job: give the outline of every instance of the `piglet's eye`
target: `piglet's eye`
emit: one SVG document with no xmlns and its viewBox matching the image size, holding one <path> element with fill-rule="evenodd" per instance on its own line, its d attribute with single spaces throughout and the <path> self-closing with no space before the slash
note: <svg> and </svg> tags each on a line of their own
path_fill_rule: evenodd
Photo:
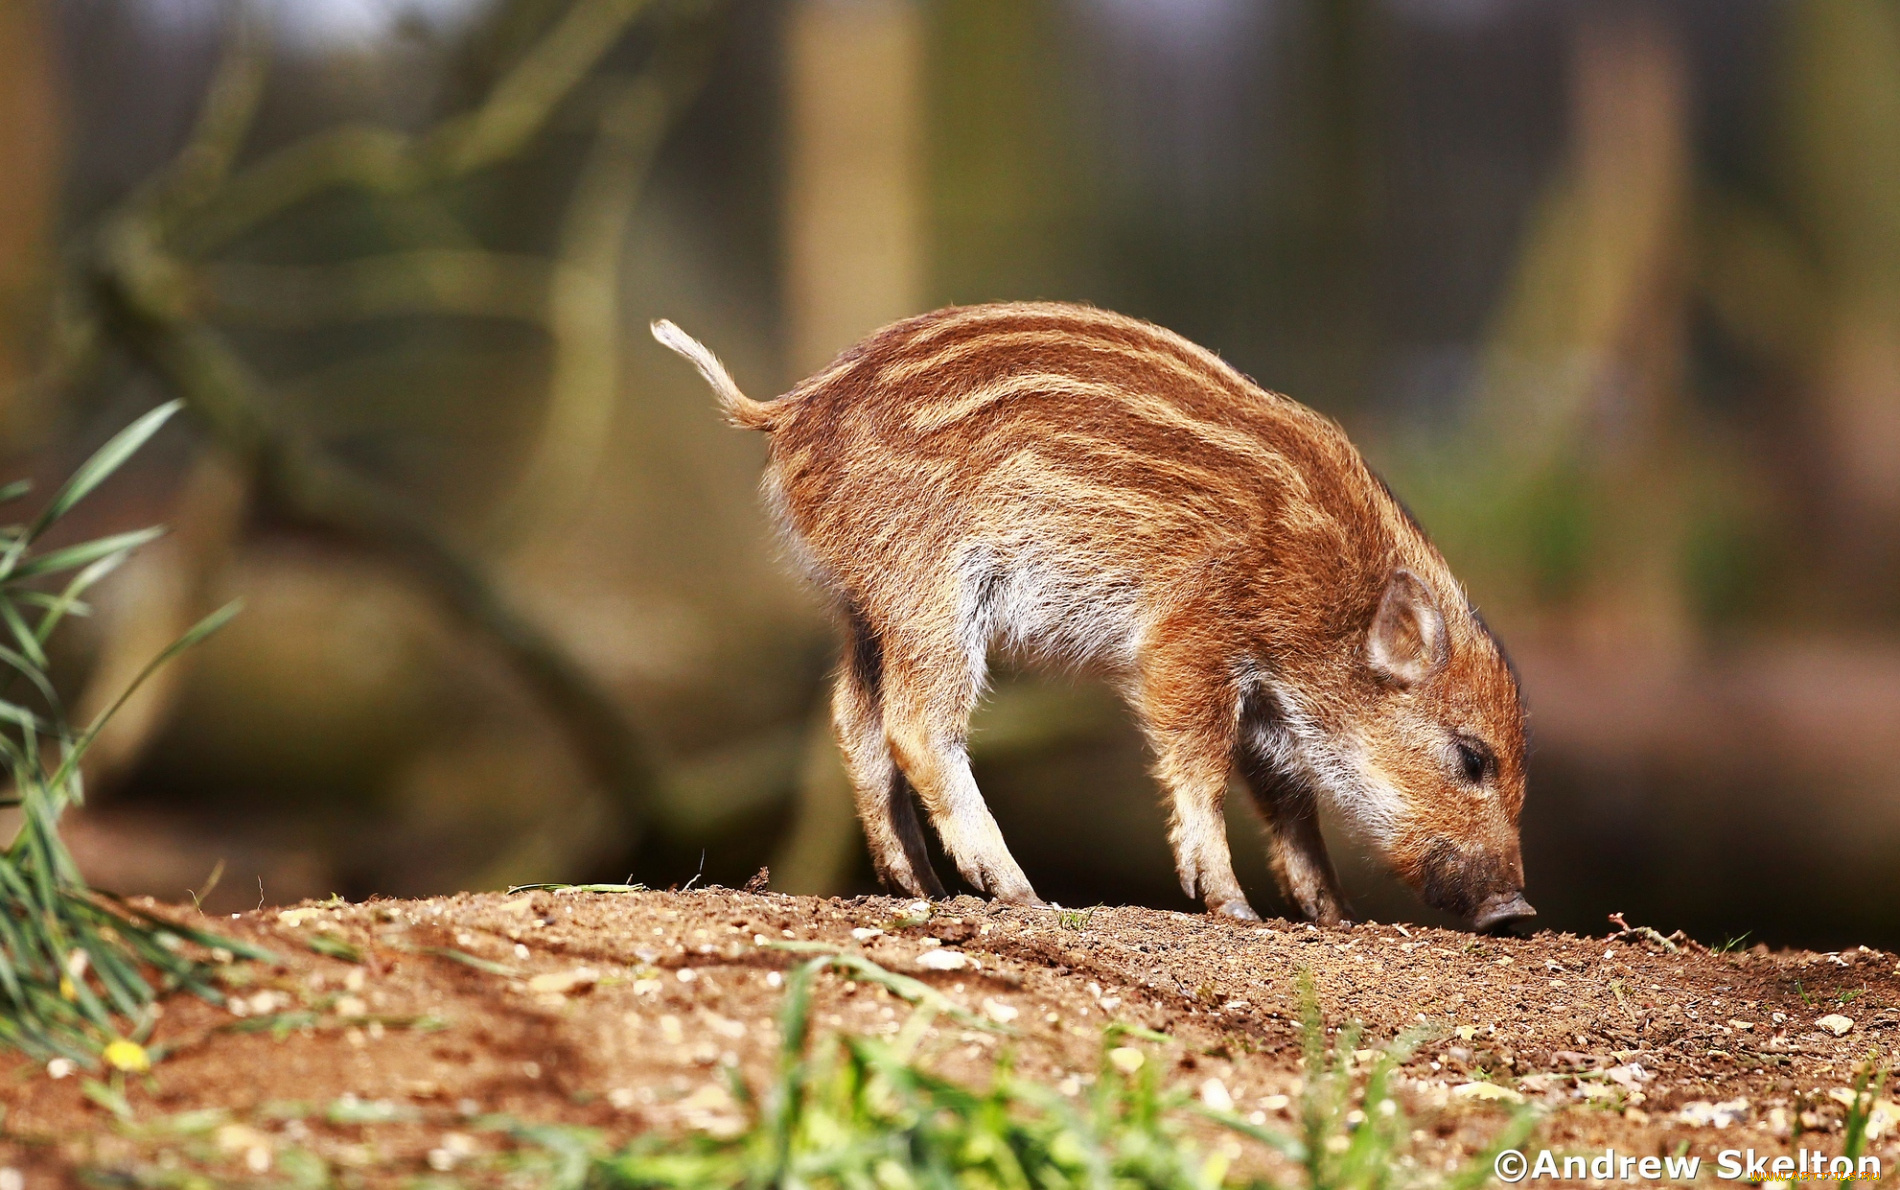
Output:
<svg viewBox="0 0 1900 1190">
<path fill-rule="evenodd" d="M 1491 767 L 1491 758 L 1488 750 L 1479 742 L 1460 740 L 1455 743 L 1458 762 L 1461 774 L 1468 783 L 1475 785 L 1481 784 Z"/>
</svg>

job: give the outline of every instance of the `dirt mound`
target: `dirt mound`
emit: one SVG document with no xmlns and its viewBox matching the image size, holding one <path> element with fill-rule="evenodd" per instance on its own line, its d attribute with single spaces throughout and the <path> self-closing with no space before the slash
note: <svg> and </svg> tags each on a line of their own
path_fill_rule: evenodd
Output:
<svg viewBox="0 0 1900 1190">
<path fill-rule="evenodd" d="M 962 898 L 929 905 L 893 899 L 822 900 L 715 890 L 685 893 L 544 891 L 259 910 L 215 926 L 272 948 L 282 961 L 229 966 L 230 1009 L 173 996 L 149 1045 L 166 1053 L 150 1074 L 112 1080 L 0 1058 L 0 1164 L 24 1172 L 28 1188 L 90 1171 L 124 1184 L 172 1183 L 191 1170 L 222 1178 L 393 1183 L 444 1170 L 475 1177 L 518 1140 L 476 1122 L 496 1119 L 591 1126 L 611 1140 L 650 1131 L 730 1132 L 745 1123 L 724 1067 L 758 1088 L 773 1076 L 786 972 L 808 956 L 784 944 L 828 944 L 929 984 L 1001 1033 L 938 1017 L 922 1049 L 937 1072 L 981 1086 L 1006 1048 L 1019 1072 L 1075 1096 L 1102 1067 L 1102 1029 L 1114 1020 L 1169 1034 L 1167 1075 L 1268 1124 L 1291 1125 L 1301 1068 L 1300 981 L 1308 973 L 1329 1026 L 1361 1021 L 1368 1050 L 1422 1023 L 1435 1031 L 1402 1068 L 1400 1096 L 1414 1116 L 1413 1157 L 1437 1167 L 1481 1149 L 1519 1097 L 1547 1106 L 1535 1147 L 1642 1155 L 1688 1151 L 1712 1162 L 1720 1148 L 1841 1151 L 1844 1089 L 1869 1057 L 1890 1063 L 1900 1034 L 1895 956 L 1872 951 L 1716 953 L 1646 937 L 1497 939 L 1380 924 L 1325 930 L 1279 920 L 1256 926 L 1145 909 L 1023 910 Z M 895 1035 L 910 1007 L 881 988 L 829 974 L 819 981 L 813 1009 L 820 1032 Z M 1870 1151 L 1893 1169 L 1892 1106 L 1875 1107 Z"/>
</svg>

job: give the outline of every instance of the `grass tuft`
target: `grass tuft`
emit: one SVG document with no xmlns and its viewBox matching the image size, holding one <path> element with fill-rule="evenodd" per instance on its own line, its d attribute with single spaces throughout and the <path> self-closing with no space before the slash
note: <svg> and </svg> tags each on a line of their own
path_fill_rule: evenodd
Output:
<svg viewBox="0 0 1900 1190">
<path fill-rule="evenodd" d="M 1849 1104 L 1844 1123 L 1843 1155 L 1857 1166 L 1869 1139 L 1869 1127 L 1875 1108 L 1886 1085 L 1890 1071 L 1877 1065 L 1878 1051 L 1871 1053 L 1857 1071 L 1853 1089 L 1853 1101 Z M 1843 1178 L 1839 1184 L 1840 1190 L 1848 1190 L 1857 1179 Z"/>
<path fill-rule="evenodd" d="M 46 644 L 65 617 L 89 613 L 83 595 L 163 530 L 143 530 L 40 551 L 43 536 L 138 450 L 178 410 L 176 401 L 158 408 L 123 430 L 84 463 L 32 521 L 0 527 L 0 688 L 0 750 L 12 787 L 1 803 L 20 808 L 19 832 L 0 855 L 0 1042 L 40 1059 L 62 1057 L 93 1069 L 108 1046 L 123 1039 L 140 1044 L 149 1036 L 157 995 L 183 988 L 217 1004 L 223 997 L 213 983 L 216 968 L 199 955 L 217 948 L 233 956 L 268 958 L 266 951 L 161 919 L 87 887 L 57 830 L 64 810 L 84 800 L 80 762 L 101 729 L 139 686 L 170 659 L 218 629 L 238 610 L 235 603 L 212 613 L 157 656 L 99 717 L 81 729 L 72 726 L 50 678 Z M 26 484 L 12 484 L 0 492 L 8 501 L 26 494 Z"/>
<path fill-rule="evenodd" d="M 1265 1187 L 1261 1146 L 1291 1163 L 1304 1190 L 1475 1190 L 1489 1178 L 1497 1152 L 1522 1145 L 1536 1121 L 1533 1108 L 1521 1109 L 1499 1130 L 1491 1146 L 1451 1173 L 1426 1173 L 1407 1158 L 1410 1124 L 1393 1094 L 1393 1073 L 1426 1034 L 1411 1032 L 1366 1059 L 1360 1027 L 1347 1023 L 1329 1041 L 1310 980 L 1301 978 L 1305 1059 L 1298 1127 L 1291 1133 L 1239 1115 L 1224 1097 L 1167 1082 L 1169 1036 L 1122 1022 L 1104 1027 L 1095 1077 L 1051 1087 L 1019 1073 L 1007 1048 L 996 1058 L 985 1085 L 966 1085 L 933 1072 L 920 1052 L 936 1019 L 979 1024 L 932 988 L 852 953 L 807 946 L 775 948 L 803 955 L 785 982 L 777 1071 L 756 1090 L 730 1068 L 725 1071 L 734 1113 L 713 1132 L 683 1136 L 645 1135 L 614 1150 L 596 1129 L 525 1121 L 503 1113 L 478 1116 L 465 1126 L 507 1136 L 510 1150 L 472 1158 L 415 1184 L 442 1188 L 500 1184 L 528 1190 L 940 1190 L 981 1187 L 997 1190 L 1252 1190 Z M 229 1161 L 206 1150 L 202 1138 L 234 1119 L 223 1109 L 133 1121 L 118 1084 L 88 1083 L 87 1095 L 120 1118 L 123 1135 L 161 1142 L 158 1161 L 90 1172 L 93 1183 L 158 1188 L 220 1183 L 192 1172 Z M 811 1005 L 818 981 L 829 974 L 874 984 L 910 1002 L 915 1011 L 890 1039 L 815 1032 Z M 262 1119 L 321 1118 L 333 1125 L 382 1125 L 419 1119 L 409 1105 L 344 1097 L 326 1106 L 282 1102 L 261 1108 Z M 330 1186 L 362 1176 L 295 1145 L 280 1148 L 272 1185 Z"/>
<path fill-rule="evenodd" d="M 1056 910 L 1059 928 L 1079 932 L 1085 932 L 1092 922 L 1093 917 L 1102 906 L 1098 905 L 1081 910 L 1061 909 Z"/>
<path fill-rule="evenodd" d="M 782 1043 L 777 1078 L 758 1095 L 733 1076 L 733 1095 L 748 1121 L 729 1137 L 642 1137 L 616 1153 L 600 1154 L 587 1133 L 497 1122 L 524 1148 L 545 1150 L 548 1184 L 643 1190 L 737 1190 L 742 1187 L 877 1188 L 881 1190 L 962 1186 L 1184 1190 L 1267 1186 L 1259 1177 L 1234 1175 L 1233 1163 L 1251 1141 L 1294 1161 L 1310 1190 L 1383 1190 L 1428 1182 L 1458 1190 L 1474 1190 L 1489 1177 L 1495 1154 L 1523 1142 L 1536 1121 L 1529 1107 L 1513 1116 L 1486 1151 L 1446 1177 L 1427 1177 L 1403 1161 L 1410 1125 L 1391 1090 L 1391 1074 L 1423 1037 L 1409 1034 L 1383 1049 L 1362 1079 L 1354 1066 L 1359 1027 L 1343 1026 L 1329 1047 L 1310 981 L 1302 980 L 1306 1061 L 1298 1136 L 1258 1124 L 1163 1083 L 1164 1063 L 1136 1049 L 1173 1044 L 1166 1035 L 1120 1023 L 1103 1030 L 1100 1067 L 1088 1093 L 1074 1098 L 1018 1074 L 1007 1050 L 997 1059 L 987 1087 L 969 1087 L 930 1072 L 917 1057 L 926 1029 L 947 1003 L 937 992 L 854 954 L 820 953 L 792 971 L 780 1017 Z M 890 1041 L 845 1035 L 813 1040 L 810 1007 L 815 981 L 828 970 L 884 986 L 916 1006 L 901 1032 Z M 1231 1138 L 1208 1147 L 1197 1139 L 1211 1127 Z"/>
</svg>

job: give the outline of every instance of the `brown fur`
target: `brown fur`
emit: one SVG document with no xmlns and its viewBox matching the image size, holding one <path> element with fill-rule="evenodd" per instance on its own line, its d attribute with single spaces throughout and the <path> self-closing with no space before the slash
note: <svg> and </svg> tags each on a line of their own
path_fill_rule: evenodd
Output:
<svg viewBox="0 0 1900 1190">
<path fill-rule="evenodd" d="M 849 640 L 836 688 L 835 719 L 874 859 L 885 882 L 912 894 L 938 894 L 910 797 L 914 790 L 964 877 L 999 899 L 1037 902 L 970 778 L 963 742 L 993 644 L 1107 673 L 1122 685 L 1149 739 L 1171 806 L 1171 837 L 1184 890 L 1232 917 L 1254 916 L 1233 874 L 1221 811 L 1231 771 L 1237 766 L 1265 820 L 1275 873 L 1289 899 L 1313 920 L 1338 921 L 1348 913 L 1315 822 L 1317 805 L 1328 801 L 1367 834 L 1429 901 L 1479 920 L 1526 915 L 1516 828 L 1524 790 L 1522 715 L 1514 676 L 1440 556 L 1330 419 L 1256 385 L 1204 349 L 1153 325 L 1092 308 L 1042 303 L 949 308 L 880 329 L 778 401 L 746 399 L 707 350 L 666 322 L 655 335 L 701 367 L 735 424 L 770 433 L 766 492 L 807 570 L 837 601 Z M 1480 754 L 1481 777 L 1469 781 L 1460 740 Z"/>
</svg>

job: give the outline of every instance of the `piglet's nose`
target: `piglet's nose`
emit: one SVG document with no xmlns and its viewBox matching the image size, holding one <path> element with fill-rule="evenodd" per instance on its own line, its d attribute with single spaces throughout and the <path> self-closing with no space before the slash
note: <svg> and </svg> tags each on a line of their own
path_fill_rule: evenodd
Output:
<svg viewBox="0 0 1900 1190">
<path fill-rule="evenodd" d="M 1472 917 L 1473 928 L 1481 932 L 1500 931 L 1516 923 L 1535 917 L 1537 912 L 1526 900 L 1520 890 L 1494 895 L 1481 904 Z"/>
</svg>

